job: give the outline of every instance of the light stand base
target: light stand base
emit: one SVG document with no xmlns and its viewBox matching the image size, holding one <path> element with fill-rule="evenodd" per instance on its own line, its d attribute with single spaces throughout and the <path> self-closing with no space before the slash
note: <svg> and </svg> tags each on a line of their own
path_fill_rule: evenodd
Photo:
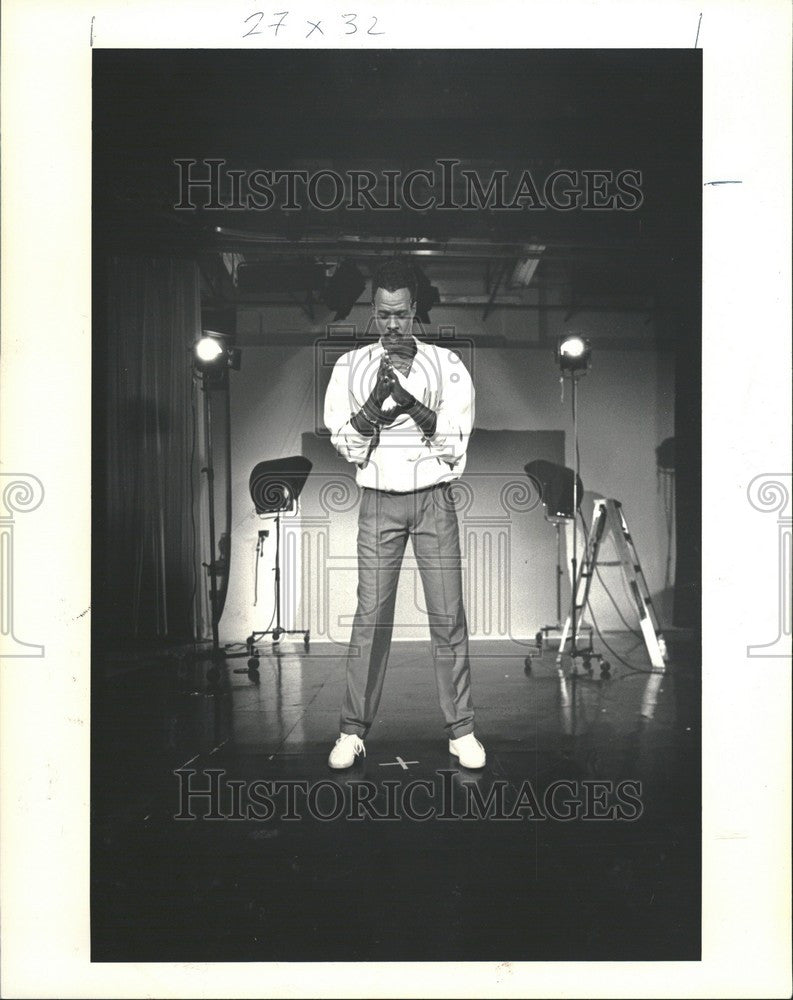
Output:
<svg viewBox="0 0 793 1000">
<path fill-rule="evenodd" d="M 594 672 L 593 661 L 598 663 L 601 677 L 606 678 L 610 677 L 611 665 L 602 655 L 590 648 L 583 650 L 578 650 L 570 654 L 570 668 L 568 676 L 573 679 L 585 676 L 592 677 Z M 577 663 L 580 659 L 583 669 L 583 673 L 578 670 Z"/>
<path fill-rule="evenodd" d="M 542 626 L 535 634 L 536 657 L 541 657 L 547 645 L 549 636 L 553 632 L 560 632 L 560 639 L 563 631 L 563 625 L 561 621 L 561 580 L 563 575 L 562 564 L 562 544 L 561 525 L 568 519 L 558 516 L 551 518 L 546 514 L 546 521 L 554 525 L 556 534 L 556 549 L 557 557 L 555 574 L 556 578 L 557 623 Z M 532 672 L 532 654 L 525 656 L 524 665 L 524 671 L 527 676 Z"/>
<path fill-rule="evenodd" d="M 280 562 L 280 543 L 281 535 L 280 531 L 281 511 L 276 511 L 276 540 L 275 577 L 276 588 L 275 603 L 275 615 L 276 623 L 274 628 L 261 631 L 254 630 L 246 641 L 248 656 L 248 671 L 252 673 L 258 673 L 260 655 L 256 647 L 256 642 L 268 635 L 272 635 L 274 646 L 278 643 L 283 635 L 302 635 L 306 652 L 310 647 L 310 631 L 302 629 L 285 629 L 281 627 L 281 585 Z"/>
<path fill-rule="evenodd" d="M 562 624 L 559 624 L 542 626 L 536 633 L 534 639 L 535 650 L 524 658 L 524 673 L 528 676 L 532 670 L 532 665 L 534 658 L 541 658 L 547 646 L 549 634 L 553 632 L 562 632 Z"/>
<path fill-rule="evenodd" d="M 598 661 L 602 675 L 607 675 L 610 671 L 610 664 L 593 649 L 593 629 L 591 625 L 580 624 L 578 633 L 579 637 L 586 633 L 587 645 L 582 649 L 577 647 L 570 655 L 573 673 L 576 673 L 575 666 L 575 659 L 582 659 L 586 674 L 591 675 L 593 671 L 592 660 Z M 557 667 L 561 664 L 564 654 L 562 646 L 562 637 L 565 631 L 565 626 L 560 624 L 542 626 L 535 635 L 536 652 L 528 654 L 524 661 L 524 673 L 528 676 L 532 671 L 532 665 L 535 658 L 541 658 L 548 647 L 548 638 L 551 633 L 559 633 L 559 645 L 557 649 Z"/>
<path fill-rule="evenodd" d="M 310 646 L 310 631 L 299 629 L 285 629 L 278 627 L 262 631 L 254 631 L 246 640 L 249 671 L 258 671 L 259 667 L 260 654 L 256 646 L 257 641 L 269 635 L 273 637 L 273 645 L 276 646 L 283 635 L 302 635 L 304 647 L 308 653 Z"/>
</svg>

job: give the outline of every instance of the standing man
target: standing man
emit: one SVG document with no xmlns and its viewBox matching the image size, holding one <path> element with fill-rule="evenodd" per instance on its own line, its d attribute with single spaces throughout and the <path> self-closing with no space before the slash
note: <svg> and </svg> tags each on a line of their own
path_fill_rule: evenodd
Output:
<svg viewBox="0 0 793 1000">
<path fill-rule="evenodd" d="M 361 752 L 379 704 L 390 649 L 399 572 L 409 535 L 422 580 L 428 614 L 437 687 L 451 754 L 466 768 L 482 768 L 486 751 L 475 737 L 466 615 L 463 603 L 458 521 L 450 484 L 463 473 L 474 414 L 474 390 L 469 373 L 457 355 L 446 348 L 418 341 L 411 332 L 416 309 L 417 277 L 408 259 L 393 258 L 381 265 L 372 278 L 373 317 L 380 340 L 344 354 L 335 364 L 326 395 L 324 417 L 333 445 L 346 460 L 357 465 L 356 481 L 362 489 L 358 526 L 358 600 L 347 661 L 347 689 L 341 712 L 340 735 L 329 755 L 330 768 L 349 768 Z"/>
</svg>

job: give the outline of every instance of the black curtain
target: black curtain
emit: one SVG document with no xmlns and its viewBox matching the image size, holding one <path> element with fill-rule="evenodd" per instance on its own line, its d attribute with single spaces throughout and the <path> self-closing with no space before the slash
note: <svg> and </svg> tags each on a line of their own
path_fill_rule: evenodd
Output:
<svg viewBox="0 0 793 1000">
<path fill-rule="evenodd" d="M 195 637 L 198 593 L 202 585 L 197 566 L 199 544 L 196 422 L 193 415 L 197 396 L 191 369 L 191 347 L 200 328 L 199 278 L 196 263 L 185 260 L 123 256 L 106 258 L 96 274 L 98 296 L 105 292 L 105 322 L 95 322 L 94 379 L 94 618 L 97 634 L 109 640 Z"/>
</svg>

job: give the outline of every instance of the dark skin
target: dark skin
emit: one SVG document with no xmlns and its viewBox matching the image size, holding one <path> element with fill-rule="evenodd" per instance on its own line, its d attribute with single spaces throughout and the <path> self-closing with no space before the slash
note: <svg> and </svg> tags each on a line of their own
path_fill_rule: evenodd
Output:
<svg viewBox="0 0 793 1000">
<path fill-rule="evenodd" d="M 391 361 L 390 356 L 410 355 L 410 346 L 416 351 L 412 336 L 412 325 L 415 314 L 415 306 L 408 288 L 392 291 L 379 287 L 374 296 L 373 309 L 374 319 L 385 351 L 372 392 L 359 413 L 352 418 L 352 424 L 360 433 L 370 436 L 374 433 L 374 425 L 390 424 L 398 416 L 405 413 L 411 417 L 425 436 L 430 437 L 434 434 L 436 426 L 436 414 L 417 400 L 403 385 Z M 390 395 L 396 407 L 383 412 L 382 405 Z"/>
</svg>

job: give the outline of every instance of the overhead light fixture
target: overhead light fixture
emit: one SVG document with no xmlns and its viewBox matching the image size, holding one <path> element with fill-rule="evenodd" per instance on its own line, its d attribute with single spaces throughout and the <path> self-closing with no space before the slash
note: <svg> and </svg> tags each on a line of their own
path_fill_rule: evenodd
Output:
<svg viewBox="0 0 793 1000">
<path fill-rule="evenodd" d="M 204 330 L 201 337 L 194 343 L 194 359 L 196 367 L 203 372 L 217 371 L 228 368 L 238 370 L 240 366 L 240 350 L 227 344 L 228 337 L 221 333 L 210 330 Z"/>
<path fill-rule="evenodd" d="M 416 309 L 416 317 L 419 322 L 426 324 L 430 322 L 429 312 L 432 307 L 440 303 L 440 294 L 438 288 L 432 284 L 421 268 L 414 261 L 412 265 L 416 274 L 417 280 Z"/>
<path fill-rule="evenodd" d="M 530 244 L 523 247 L 526 255 L 517 261 L 510 280 L 510 287 L 527 287 L 531 282 L 539 264 L 541 255 L 546 249 L 545 245 L 538 245 Z"/>
<path fill-rule="evenodd" d="M 231 253 L 223 252 L 221 256 L 224 265 L 235 288 L 238 286 L 238 270 L 240 266 L 245 264 L 245 259 L 242 253 L 229 252 Z"/>
<path fill-rule="evenodd" d="M 438 254 L 438 250 L 429 248 L 417 248 L 411 250 L 411 254 L 418 255 L 430 256 Z M 434 243 L 428 237 L 420 237 L 416 242 L 419 244 L 427 244 Z"/>
<path fill-rule="evenodd" d="M 577 334 L 573 334 L 560 339 L 557 348 L 556 357 L 562 374 L 580 375 L 586 373 L 591 364 L 591 344 L 589 340 Z"/>
<path fill-rule="evenodd" d="M 305 297 L 320 293 L 324 289 L 326 269 L 324 263 L 312 258 L 297 257 L 293 258 L 279 257 L 278 259 L 248 260 L 237 265 L 237 287 L 241 296 L 262 297 L 288 295 Z"/>
<path fill-rule="evenodd" d="M 327 280 L 323 295 L 323 300 L 328 307 L 335 311 L 333 322 L 337 322 L 346 318 L 366 287 L 366 281 L 363 275 L 357 267 L 351 260 L 345 259 L 340 262 L 331 277 Z"/>
</svg>

